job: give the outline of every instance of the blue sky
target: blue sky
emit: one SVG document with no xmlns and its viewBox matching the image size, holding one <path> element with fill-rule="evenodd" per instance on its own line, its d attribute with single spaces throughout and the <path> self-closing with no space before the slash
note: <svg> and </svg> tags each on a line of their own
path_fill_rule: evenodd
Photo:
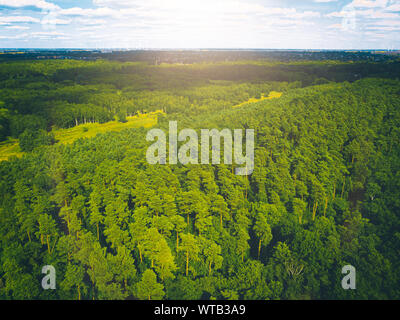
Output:
<svg viewBox="0 0 400 320">
<path fill-rule="evenodd" d="M 207 0 L 21 0 L 0 0 L 0 47 L 7 48 L 230 48 L 333 49 L 400 49 L 400 0 Z"/>
</svg>

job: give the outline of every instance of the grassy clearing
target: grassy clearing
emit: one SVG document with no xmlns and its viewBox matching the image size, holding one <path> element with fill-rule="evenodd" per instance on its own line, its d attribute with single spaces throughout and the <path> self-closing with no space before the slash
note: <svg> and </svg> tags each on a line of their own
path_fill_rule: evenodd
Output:
<svg viewBox="0 0 400 320">
<path fill-rule="evenodd" d="M 68 129 L 53 129 L 52 131 L 58 143 L 69 144 L 80 138 L 88 138 L 95 137 L 98 133 L 102 133 L 112 131 L 120 131 L 124 129 L 142 127 L 149 128 L 157 124 L 157 115 L 161 113 L 161 111 L 157 111 L 149 114 L 139 114 L 139 115 L 127 118 L 127 122 L 123 123 L 115 121 L 108 122 L 103 124 L 93 123 L 82 124 Z M 10 139 L 0 143 L 0 161 L 7 160 L 10 156 L 15 156 L 19 157 L 23 155 L 19 147 L 18 140 L 16 139 Z M 282 92 L 271 91 L 266 98 L 263 94 L 260 99 L 252 98 L 240 104 L 234 106 L 234 108 L 240 107 L 247 104 L 282 97 Z"/>
<path fill-rule="evenodd" d="M 127 117 L 127 122 L 123 123 L 115 121 L 108 122 L 103 124 L 93 123 L 89 123 L 76 126 L 72 128 L 66 129 L 61 129 L 53 130 L 53 132 L 57 141 L 64 144 L 71 143 L 80 138 L 88 138 L 95 137 L 98 133 L 102 133 L 112 131 L 120 131 L 129 128 L 134 128 L 143 127 L 148 128 L 154 126 L 157 122 L 157 114 L 161 113 L 160 111 L 147 114 L 141 114 L 137 116 Z"/>
<path fill-rule="evenodd" d="M 263 94 L 260 99 L 254 98 L 249 99 L 249 100 L 237 105 L 233 106 L 234 108 L 241 107 L 247 104 L 252 103 L 260 102 L 260 101 L 272 99 L 276 98 L 280 98 L 282 96 L 282 92 L 271 91 L 267 97 L 266 98 Z"/>
<path fill-rule="evenodd" d="M 157 124 L 157 115 L 161 113 L 161 111 L 157 111 L 149 114 L 141 114 L 137 116 L 127 117 L 127 122 L 123 123 L 115 121 L 108 122 L 103 124 L 95 123 L 82 124 L 72 128 L 66 129 L 52 129 L 57 143 L 69 144 L 80 138 L 88 138 L 95 137 L 98 133 L 102 133 L 112 131 L 120 131 L 129 128 L 136 128 L 143 127 L 148 128 Z M 19 148 L 18 139 L 10 139 L 0 143 L 0 161 L 3 161 L 14 155 L 18 157 L 22 156 L 23 154 Z"/>
<path fill-rule="evenodd" d="M 24 153 L 20 150 L 19 146 L 18 141 L 17 139 L 10 139 L 8 140 L 0 143 L 0 161 L 3 161 L 8 159 L 9 157 L 14 156 L 20 157 Z"/>
</svg>

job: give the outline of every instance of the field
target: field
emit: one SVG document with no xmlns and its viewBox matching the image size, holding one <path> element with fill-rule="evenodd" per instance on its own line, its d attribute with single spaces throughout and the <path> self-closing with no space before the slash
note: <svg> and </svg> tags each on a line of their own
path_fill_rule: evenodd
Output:
<svg viewBox="0 0 400 320">
<path fill-rule="evenodd" d="M 0 143 L 0 161 L 8 160 L 7 159 L 12 156 L 16 156 L 19 157 L 23 155 L 19 147 L 17 139 L 10 139 Z"/>
<path fill-rule="evenodd" d="M 267 97 L 264 96 L 264 93 L 259 99 L 255 98 L 252 98 L 247 101 L 244 102 L 237 105 L 233 106 L 234 108 L 241 107 L 247 104 L 252 103 L 260 102 L 260 101 L 273 99 L 281 97 L 283 93 L 281 92 L 271 91 Z"/>
<path fill-rule="evenodd" d="M 90 138 L 95 136 L 100 133 L 103 133 L 113 131 L 118 132 L 125 129 L 132 128 L 136 128 L 140 127 L 149 128 L 157 124 L 157 115 L 162 113 L 162 111 L 157 111 L 146 114 L 140 114 L 137 116 L 127 117 L 127 122 L 124 123 L 116 121 L 111 121 L 103 124 L 93 123 L 82 124 L 68 129 L 57 129 L 53 131 L 56 141 L 64 144 L 71 143 L 80 138 Z"/>
<path fill-rule="evenodd" d="M 125 129 L 142 127 L 147 128 L 154 126 L 157 122 L 157 115 L 163 112 L 161 111 L 157 111 L 147 114 L 140 114 L 136 116 L 127 117 L 127 122 L 124 123 L 116 121 L 111 121 L 103 124 L 95 123 L 89 123 L 76 126 L 72 128 L 64 129 L 53 129 L 52 131 L 57 143 L 69 144 L 80 138 L 89 138 L 94 137 L 98 134 L 113 131 L 117 132 Z M 0 161 L 7 160 L 9 157 L 14 156 L 20 157 L 24 154 L 19 147 L 17 139 L 10 139 L 0 143 Z"/>
</svg>

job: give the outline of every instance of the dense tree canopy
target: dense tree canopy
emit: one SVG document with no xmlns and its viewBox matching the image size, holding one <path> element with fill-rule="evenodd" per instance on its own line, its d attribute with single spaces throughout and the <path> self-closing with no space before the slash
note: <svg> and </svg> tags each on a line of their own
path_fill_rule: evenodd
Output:
<svg viewBox="0 0 400 320">
<path fill-rule="evenodd" d="M 27 153 L 0 163 L 0 298 L 5 299 L 204 299 L 399 299 L 400 197 L 400 81 L 392 79 L 369 78 L 352 82 L 304 81 L 290 70 L 279 79 L 242 79 L 254 73 L 254 65 L 235 79 L 232 75 L 242 69 L 231 66 L 192 66 L 192 79 L 184 86 L 179 76 L 188 76 L 183 67 L 152 67 L 136 63 L 96 62 L 73 62 L 41 63 L 20 62 L 4 66 L 11 70 L 8 79 L 1 71 L 0 135 L 19 137 L 21 146 Z M 255 168 L 251 176 L 234 175 L 235 165 L 149 165 L 146 160 L 146 128 L 100 134 L 90 139 L 80 139 L 69 145 L 55 144 L 47 130 L 52 126 L 68 127 L 87 122 L 105 122 L 117 115 L 123 122 L 124 116 L 163 108 L 157 127 L 168 130 L 168 121 L 176 120 L 180 128 L 256 129 Z M 41 267 L 50 264 L 57 269 L 57 291 L 41 289 Z M 357 268 L 357 291 L 341 289 L 342 267 L 349 263 Z M 231 107 L 272 90 L 284 92 L 281 98 L 261 101 L 236 108 Z M 344 81 L 329 71 L 332 66 L 316 65 L 329 80 Z M 169 68 L 171 82 L 161 85 L 163 72 Z M 142 75 L 148 76 L 139 81 L 129 81 Z"/>
</svg>

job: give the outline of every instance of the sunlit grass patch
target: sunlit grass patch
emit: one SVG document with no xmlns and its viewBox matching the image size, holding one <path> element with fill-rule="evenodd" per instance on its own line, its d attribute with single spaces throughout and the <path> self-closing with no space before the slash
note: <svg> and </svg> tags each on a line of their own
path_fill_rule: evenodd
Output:
<svg viewBox="0 0 400 320">
<path fill-rule="evenodd" d="M 24 153 L 20 150 L 19 146 L 18 141 L 17 139 L 10 139 L 8 140 L 0 143 L 0 161 L 3 161 L 8 159 L 9 157 L 14 156 L 20 157 Z"/>
<path fill-rule="evenodd" d="M 283 93 L 281 92 L 272 91 L 268 94 L 270 95 L 264 99 L 270 99 L 279 98 L 281 97 Z"/>
<path fill-rule="evenodd" d="M 57 143 L 69 144 L 80 138 L 90 138 L 94 137 L 99 133 L 103 133 L 113 131 L 119 131 L 130 128 L 138 128 L 140 127 L 149 128 L 157 124 L 157 116 L 163 112 L 157 111 L 147 114 L 140 114 L 136 116 L 126 118 L 126 122 L 111 121 L 103 124 L 95 123 L 89 123 L 76 126 L 72 128 L 64 129 L 53 129 L 52 132 L 54 135 Z M 20 149 L 18 139 L 10 139 L 0 143 L 0 161 L 6 160 L 13 156 L 21 157 L 24 153 Z"/>
<path fill-rule="evenodd" d="M 271 91 L 267 97 L 266 98 L 263 94 L 261 97 L 262 98 L 250 98 L 249 100 L 234 106 L 232 107 L 237 108 L 246 105 L 246 104 L 260 102 L 260 101 L 272 99 L 279 98 L 281 97 L 283 93 L 281 92 Z"/>
<path fill-rule="evenodd" d="M 127 117 L 127 122 L 124 123 L 116 121 L 113 121 L 102 124 L 96 123 L 91 123 L 83 124 L 67 129 L 59 129 L 53 130 L 54 135 L 56 140 L 61 143 L 71 143 L 80 138 L 88 138 L 95 137 L 98 133 L 102 133 L 112 131 L 120 131 L 129 128 L 138 128 L 140 127 L 149 128 L 157 124 L 157 114 L 161 113 L 161 111 L 157 111 L 149 114 L 141 114 L 137 116 Z"/>
</svg>

